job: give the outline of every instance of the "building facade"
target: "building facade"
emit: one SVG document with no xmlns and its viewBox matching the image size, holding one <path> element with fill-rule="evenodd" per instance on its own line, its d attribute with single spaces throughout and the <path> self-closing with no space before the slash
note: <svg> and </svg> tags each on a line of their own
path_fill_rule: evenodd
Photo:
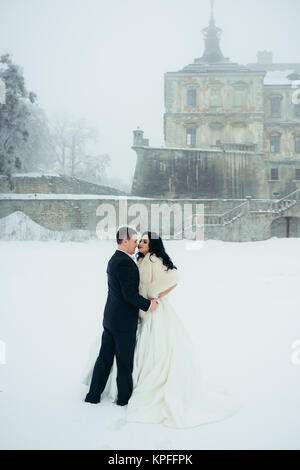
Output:
<svg viewBox="0 0 300 470">
<path fill-rule="evenodd" d="M 134 131 L 133 149 L 137 152 L 137 161 L 132 188 L 132 195 L 149 197 L 236 198 L 249 197 L 267 199 L 279 199 L 300 188 L 300 63 L 274 64 L 271 52 L 262 51 L 257 54 L 257 63 L 244 65 L 233 62 L 223 56 L 220 46 L 221 29 L 216 26 L 212 9 L 209 26 L 203 30 L 204 38 L 204 54 L 178 72 L 167 72 L 164 77 L 165 112 L 164 117 L 164 147 L 152 148 L 140 129 Z"/>
</svg>

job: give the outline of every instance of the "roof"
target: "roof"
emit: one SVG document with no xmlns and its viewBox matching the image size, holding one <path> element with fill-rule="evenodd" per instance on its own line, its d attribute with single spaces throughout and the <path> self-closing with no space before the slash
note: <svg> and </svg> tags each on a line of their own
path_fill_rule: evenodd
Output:
<svg viewBox="0 0 300 470">
<path fill-rule="evenodd" d="M 215 62 L 206 62 L 201 58 L 196 58 L 193 63 L 186 66 L 182 69 L 177 72 L 184 73 L 207 73 L 222 72 L 220 73 L 245 72 L 252 73 L 257 71 L 250 70 L 245 66 L 231 61 L 227 58 L 225 58 L 221 61 Z"/>
<path fill-rule="evenodd" d="M 288 69 L 286 70 L 280 70 L 268 71 L 265 77 L 264 82 L 265 85 L 290 85 L 291 87 L 293 80 L 290 80 L 292 79 L 287 77 L 293 75 L 293 69 Z"/>
</svg>

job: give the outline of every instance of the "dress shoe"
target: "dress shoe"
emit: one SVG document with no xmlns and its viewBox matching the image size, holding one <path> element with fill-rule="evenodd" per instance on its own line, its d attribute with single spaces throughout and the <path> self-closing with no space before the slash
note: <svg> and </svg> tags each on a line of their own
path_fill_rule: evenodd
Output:
<svg viewBox="0 0 300 470">
<path fill-rule="evenodd" d="M 128 402 L 126 403 L 122 403 L 117 400 L 115 403 L 120 406 L 124 406 L 128 404 Z"/>
<path fill-rule="evenodd" d="M 90 397 L 87 395 L 84 401 L 86 402 L 95 404 L 100 403 L 101 400 L 96 398 Z"/>
</svg>

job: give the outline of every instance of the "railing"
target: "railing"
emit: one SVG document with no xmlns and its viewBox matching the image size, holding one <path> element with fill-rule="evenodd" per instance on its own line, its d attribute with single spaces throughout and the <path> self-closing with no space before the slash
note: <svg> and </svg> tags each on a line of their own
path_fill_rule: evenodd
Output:
<svg viewBox="0 0 300 470">
<path fill-rule="evenodd" d="M 226 226 L 236 221 L 248 213 L 265 213 L 280 214 L 299 203 L 300 201 L 300 189 L 298 189 L 279 200 L 270 201 L 266 200 L 259 200 L 249 199 L 246 201 L 221 214 L 213 214 L 197 213 L 184 220 L 184 226 L 176 226 L 174 230 L 174 237 L 175 237 L 183 233 L 184 229 L 187 230 L 203 226 Z M 204 223 L 202 224 L 197 221 L 197 217 L 201 217 Z M 252 209 L 254 206 L 254 210 L 249 210 L 250 204 Z"/>
<path fill-rule="evenodd" d="M 230 151 L 239 151 L 252 152 L 256 152 L 257 150 L 257 144 L 249 143 L 241 143 L 225 142 L 217 141 L 215 145 L 211 145 L 211 148 L 219 148 L 223 150 Z"/>
<path fill-rule="evenodd" d="M 248 202 L 246 201 L 228 211 L 223 214 L 222 215 L 222 225 L 227 225 L 244 216 L 247 210 L 247 206 Z"/>
<path fill-rule="evenodd" d="M 300 200 L 300 189 L 297 190 L 293 192 L 281 199 L 277 201 L 277 210 L 279 213 L 283 212 L 297 204 Z"/>
<path fill-rule="evenodd" d="M 247 206 L 248 202 L 246 201 L 221 214 L 214 214 L 196 213 L 189 217 L 184 220 L 184 229 L 187 230 L 203 226 L 224 226 L 234 222 L 246 214 Z M 183 227 L 177 225 L 174 229 L 174 237 L 183 234 Z M 201 217 L 204 221 L 203 225 L 197 222 L 197 217 Z"/>
<path fill-rule="evenodd" d="M 251 210 L 250 213 L 267 213 L 280 214 L 284 212 L 294 206 L 300 202 L 300 189 L 298 189 L 278 200 L 271 201 L 255 200 L 251 200 L 251 205 L 254 210 Z"/>
</svg>

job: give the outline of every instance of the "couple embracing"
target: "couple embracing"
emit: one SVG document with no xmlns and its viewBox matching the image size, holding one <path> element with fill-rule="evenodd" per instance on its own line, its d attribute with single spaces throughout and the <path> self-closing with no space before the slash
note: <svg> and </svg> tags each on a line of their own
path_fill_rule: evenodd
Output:
<svg viewBox="0 0 300 470">
<path fill-rule="evenodd" d="M 99 355 L 83 382 L 90 387 L 84 401 L 90 403 L 99 403 L 102 396 L 107 396 L 118 405 L 126 407 L 125 419 L 129 422 L 160 423 L 171 427 L 184 428 L 221 420 L 235 414 L 241 407 L 241 402 L 219 387 L 207 383 L 203 379 L 197 354 L 190 337 L 183 323 L 171 305 L 168 294 L 177 286 L 179 279 L 178 270 L 166 252 L 161 238 L 154 232 L 144 232 L 139 242 L 137 232 L 130 227 L 121 227 L 116 234 L 118 247 L 107 265 L 108 294 L 103 317 L 103 330 Z M 138 245 L 137 262 L 132 258 Z"/>
</svg>

